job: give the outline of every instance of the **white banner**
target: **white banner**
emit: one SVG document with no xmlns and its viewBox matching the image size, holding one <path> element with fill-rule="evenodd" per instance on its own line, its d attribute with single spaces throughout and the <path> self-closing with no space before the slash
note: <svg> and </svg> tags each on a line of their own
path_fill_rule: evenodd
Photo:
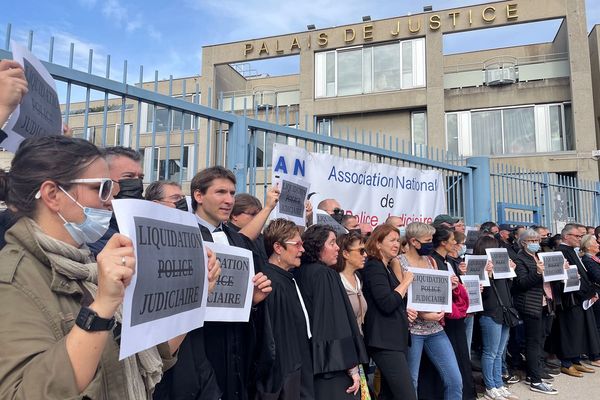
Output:
<svg viewBox="0 0 600 400">
<path fill-rule="evenodd" d="M 252 252 L 238 247 L 216 243 L 205 242 L 205 246 L 212 250 L 221 264 L 221 272 L 214 291 L 208 295 L 206 315 L 204 320 L 209 321 L 238 322 L 248 322 L 252 303 L 254 269 Z"/>
<path fill-rule="evenodd" d="M 300 148 L 274 143 L 273 148 L 273 176 L 284 178 L 296 176 L 310 183 L 310 191 L 317 193 L 310 199 L 315 207 L 319 201 L 329 198 L 336 199 L 346 212 L 357 216 L 360 223 L 367 223 L 374 227 L 384 222 L 389 215 L 399 216 L 405 224 L 417 221 L 427 223 L 431 223 L 436 215 L 446 213 L 444 178 L 439 171 L 406 168 L 339 157 L 328 154 L 312 153 Z"/>
<path fill-rule="evenodd" d="M 574 265 L 570 265 L 568 270 L 566 272 L 567 277 L 564 281 L 564 293 L 571 292 L 579 291 L 580 287 L 580 277 L 578 273 L 578 268 Z"/>
<path fill-rule="evenodd" d="M 136 258 L 136 271 L 129 286 L 125 290 L 120 352 L 120 360 L 129 356 L 199 327 L 203 326 L 207 300 L 207 291 L 206 256 L 204 251 L 202 238 L 195 215 L 149 201 L 141 200 L 124 199 L 113 200 L 112 204 L 121 233 L 127 236 L 133 241 Z"/>
<path fill-rule="evenodd" d="M 4 129 L 7 137 L 0 137 L 0 146 L 12 152 L 16 151 L 23 140 L 34 137 L 57 136 L 62 134 L 62 116 L 54 79 L 38 59 L 24 47 L 11 40 L 13 59 L 23 66 L 29 90 L 27 94 L 23 96 L 21 103 L 15 109 L 8 120 Z"/>
</svg>

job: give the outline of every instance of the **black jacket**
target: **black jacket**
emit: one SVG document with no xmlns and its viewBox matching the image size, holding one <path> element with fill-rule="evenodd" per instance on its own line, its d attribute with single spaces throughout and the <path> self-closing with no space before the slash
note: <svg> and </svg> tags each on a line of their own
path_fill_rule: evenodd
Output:
<svg viewBox="0 0 600 400">
<path fill-rule="evenodd" d="M 600 288 L 600 264 L 593 260 L 592 257 L 586 254 L 581 258 L 583 263 L 587 270 L 588 276 L 591 282 L 598 288 Z"/>
<path fill-rule="evenodd" d="M 543 275 L 537 273 L 537 269 L 536 260 L 524 250 L 520 250 L 515 260 L 516 266 L 515 272 L 517 276 L 513 281 L 514 304 L 516 309 L 522 314 L 530 318 L 539 319 L 542 314 L 544 290 L 543 289 Z"/>
<path fill-rule="evenodd" d="M 363 283 L 363 293 L 368 306 L 363 328 L 366 346 L 374 348 L 401 351 L 406 351 L 409 343 L 409 325 L 406 310 L 406 299 L 394 290 L 400 283 L 393 272 L 388 269 L 379 259 L 370 258 L 361 272 Z"/>
</svg>

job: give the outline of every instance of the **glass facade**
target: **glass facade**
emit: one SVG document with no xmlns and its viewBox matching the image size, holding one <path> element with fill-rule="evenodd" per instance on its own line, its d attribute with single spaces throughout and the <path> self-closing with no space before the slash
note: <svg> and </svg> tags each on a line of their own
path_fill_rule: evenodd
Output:
<svg viewBox="0 0 600 400">
<path fill-rule="evenodd" d="M 548 152 L 555 152 L 573 150 L 573 142 L 571 124 L 571 107 L 569 103 L 547 104 L 497 109 L 475 110 L 446 113 L 446 146 L 448 151 L 465 156 L 478 155 L 506 155 Z"/>
<path fill-rule="evenodd" d="M 425 86 L 425 38 L 419 38 L 404 41 L 372 46 L 360 46 L 317 53 L 315 55 L 315 98 L 354 95 L 414 88 Z"/>
</svg>

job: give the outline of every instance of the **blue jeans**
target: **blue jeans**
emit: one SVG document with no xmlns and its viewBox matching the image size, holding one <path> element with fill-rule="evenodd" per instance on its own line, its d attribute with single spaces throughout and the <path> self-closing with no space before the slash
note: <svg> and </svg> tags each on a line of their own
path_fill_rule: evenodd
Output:
<svg viewBox="0 0 600 400">
<path fill-rule="evenodd" d="M 483 379 L 487 389 L 498 388 L 504 386 L 502 379 L 502 360 L 504 351 L 508 342 L 509 334 L 509 328 L 494 321 L 491 317 L 485 316 L 481 316 L 480 321 L 482 341 L 482 353 L 481 362 Z"/>
<path fill-rule="evenodd" d="M 429 335 L 419 335 L 411 334 L 411 345 L 408 350 L 407 359 L 415 392 L 417 392 L 418 380 L 421 356 L 424 349 L 431 361 L 435 366 L 444 384 L 444 400 L 462 400 L 462 379 L 452 345 L 443 330 L 437 333 Z"/>
<path fill-rule="evenodd" d="M 472 340 L 474 321 L 475 318 L 474 315 L 470 315 L 465 318 L 466 335 L 468 350 L 469 358 L 471 358 L 471 350 Z"/>
</svg>

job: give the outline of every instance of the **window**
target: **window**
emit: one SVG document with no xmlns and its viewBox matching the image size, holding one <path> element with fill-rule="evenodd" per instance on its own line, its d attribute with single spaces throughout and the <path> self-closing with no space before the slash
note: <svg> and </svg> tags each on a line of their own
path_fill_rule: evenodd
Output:
<svg viewBox="0 0 600 400">
<path fill-rule="evenodd" d="M 155 133 L 163 133 L 169 131 L 169 125 L 171 131 L 180 131 L 183 125 L 184 130 L 191 130 L 195 129 L 196 118 L 191 114 L 181 112 L 177 110 L 172 110 L 169 114 L 169 109 L 158 106 L 155 114 L 156 118 L 155 129 Z M 142 103 L 141 108 L 142 122 L 141 133 L 152 133 L 153 129 L 154 105 L 145 103 Z M 197 102 L 196 95 L 187 95 L 185 99 L 180 96 L 172 96 L 189 102 Z"/>
<path fill-rule="evenodd" d="M 115 126 L 114 145 L 117 146 L 122 146 L 129 147 L 131 142 L 130 140 L 131 138 L 131 133 L 132 125 L 130 124 L 124 124 L 124 134 L 121 141 L 121 136 L 120 132 L 121 124 L 117 123 Z"/>
<path fill-rule="evenodd" d="M 184 181 L 193 179 L 193 174 L 194 146 L 184 146 L 182 155 L 180 146 L 171 146 L 168 165 L 166 158 L 166 148 L 150 147 L 144 149 L 144 162 L 143 160 L 145 179 L 149 182 L 160 180 Z"/>
<path fill-rule="evenodd" d="M 362 94 L 419 87 L 425 86 L 425 38 L 408 40 L 381 45 L 362 46 L 315 53 L 315 98 Z"/>
<path fill-rule="evenodd" d="M 374 92 L 392 90 L 397 90 L 401 88 L 400 79 L 400 53 L 398 50 L 398 43 L 393 44 L 373 47 L 373 84 Z"/>
<path fill-rule="evenodd" d="M 362 48 L 352 50 L 347 50 L 338 52 L 337 74 L 338 82 L 337 92 L 339 96 L 361 94 L 362 92 Z"/>
<path fill-rule="evenodd" d="M 427 146 L 427 130 L 426 111 L 417 111 L 411 113 L 411 133 L 412 139 L 413 149 L 418 148 L 423 145 L 423 146 Z"/>
<path fill-rule="evenodd" d="M 553 152 L 571 150 L 573 145 L 570 104 L 545 104 L 539 105 L 498 109 L 465 111 L 446 113 L 446 136 L 447 150 L 464 156 L 477 155 L 487 155 L 520 154 L 538 152 Z"/>
<path fill-rule="evenodd" d="M 265 131 L 255 131 L 256 149 L 256 167 L 270 167 L 272 164 L 272 151 L 274 143 L 293 145 L 296 139 L 282 135 L 277 135 L 271 132 L 267 134 L 265 139 Z M 249 150 L 248 154 L 249 160 L 251 160 L 252 154 L 252 145 L 249 143 Z"/>
</svg>

